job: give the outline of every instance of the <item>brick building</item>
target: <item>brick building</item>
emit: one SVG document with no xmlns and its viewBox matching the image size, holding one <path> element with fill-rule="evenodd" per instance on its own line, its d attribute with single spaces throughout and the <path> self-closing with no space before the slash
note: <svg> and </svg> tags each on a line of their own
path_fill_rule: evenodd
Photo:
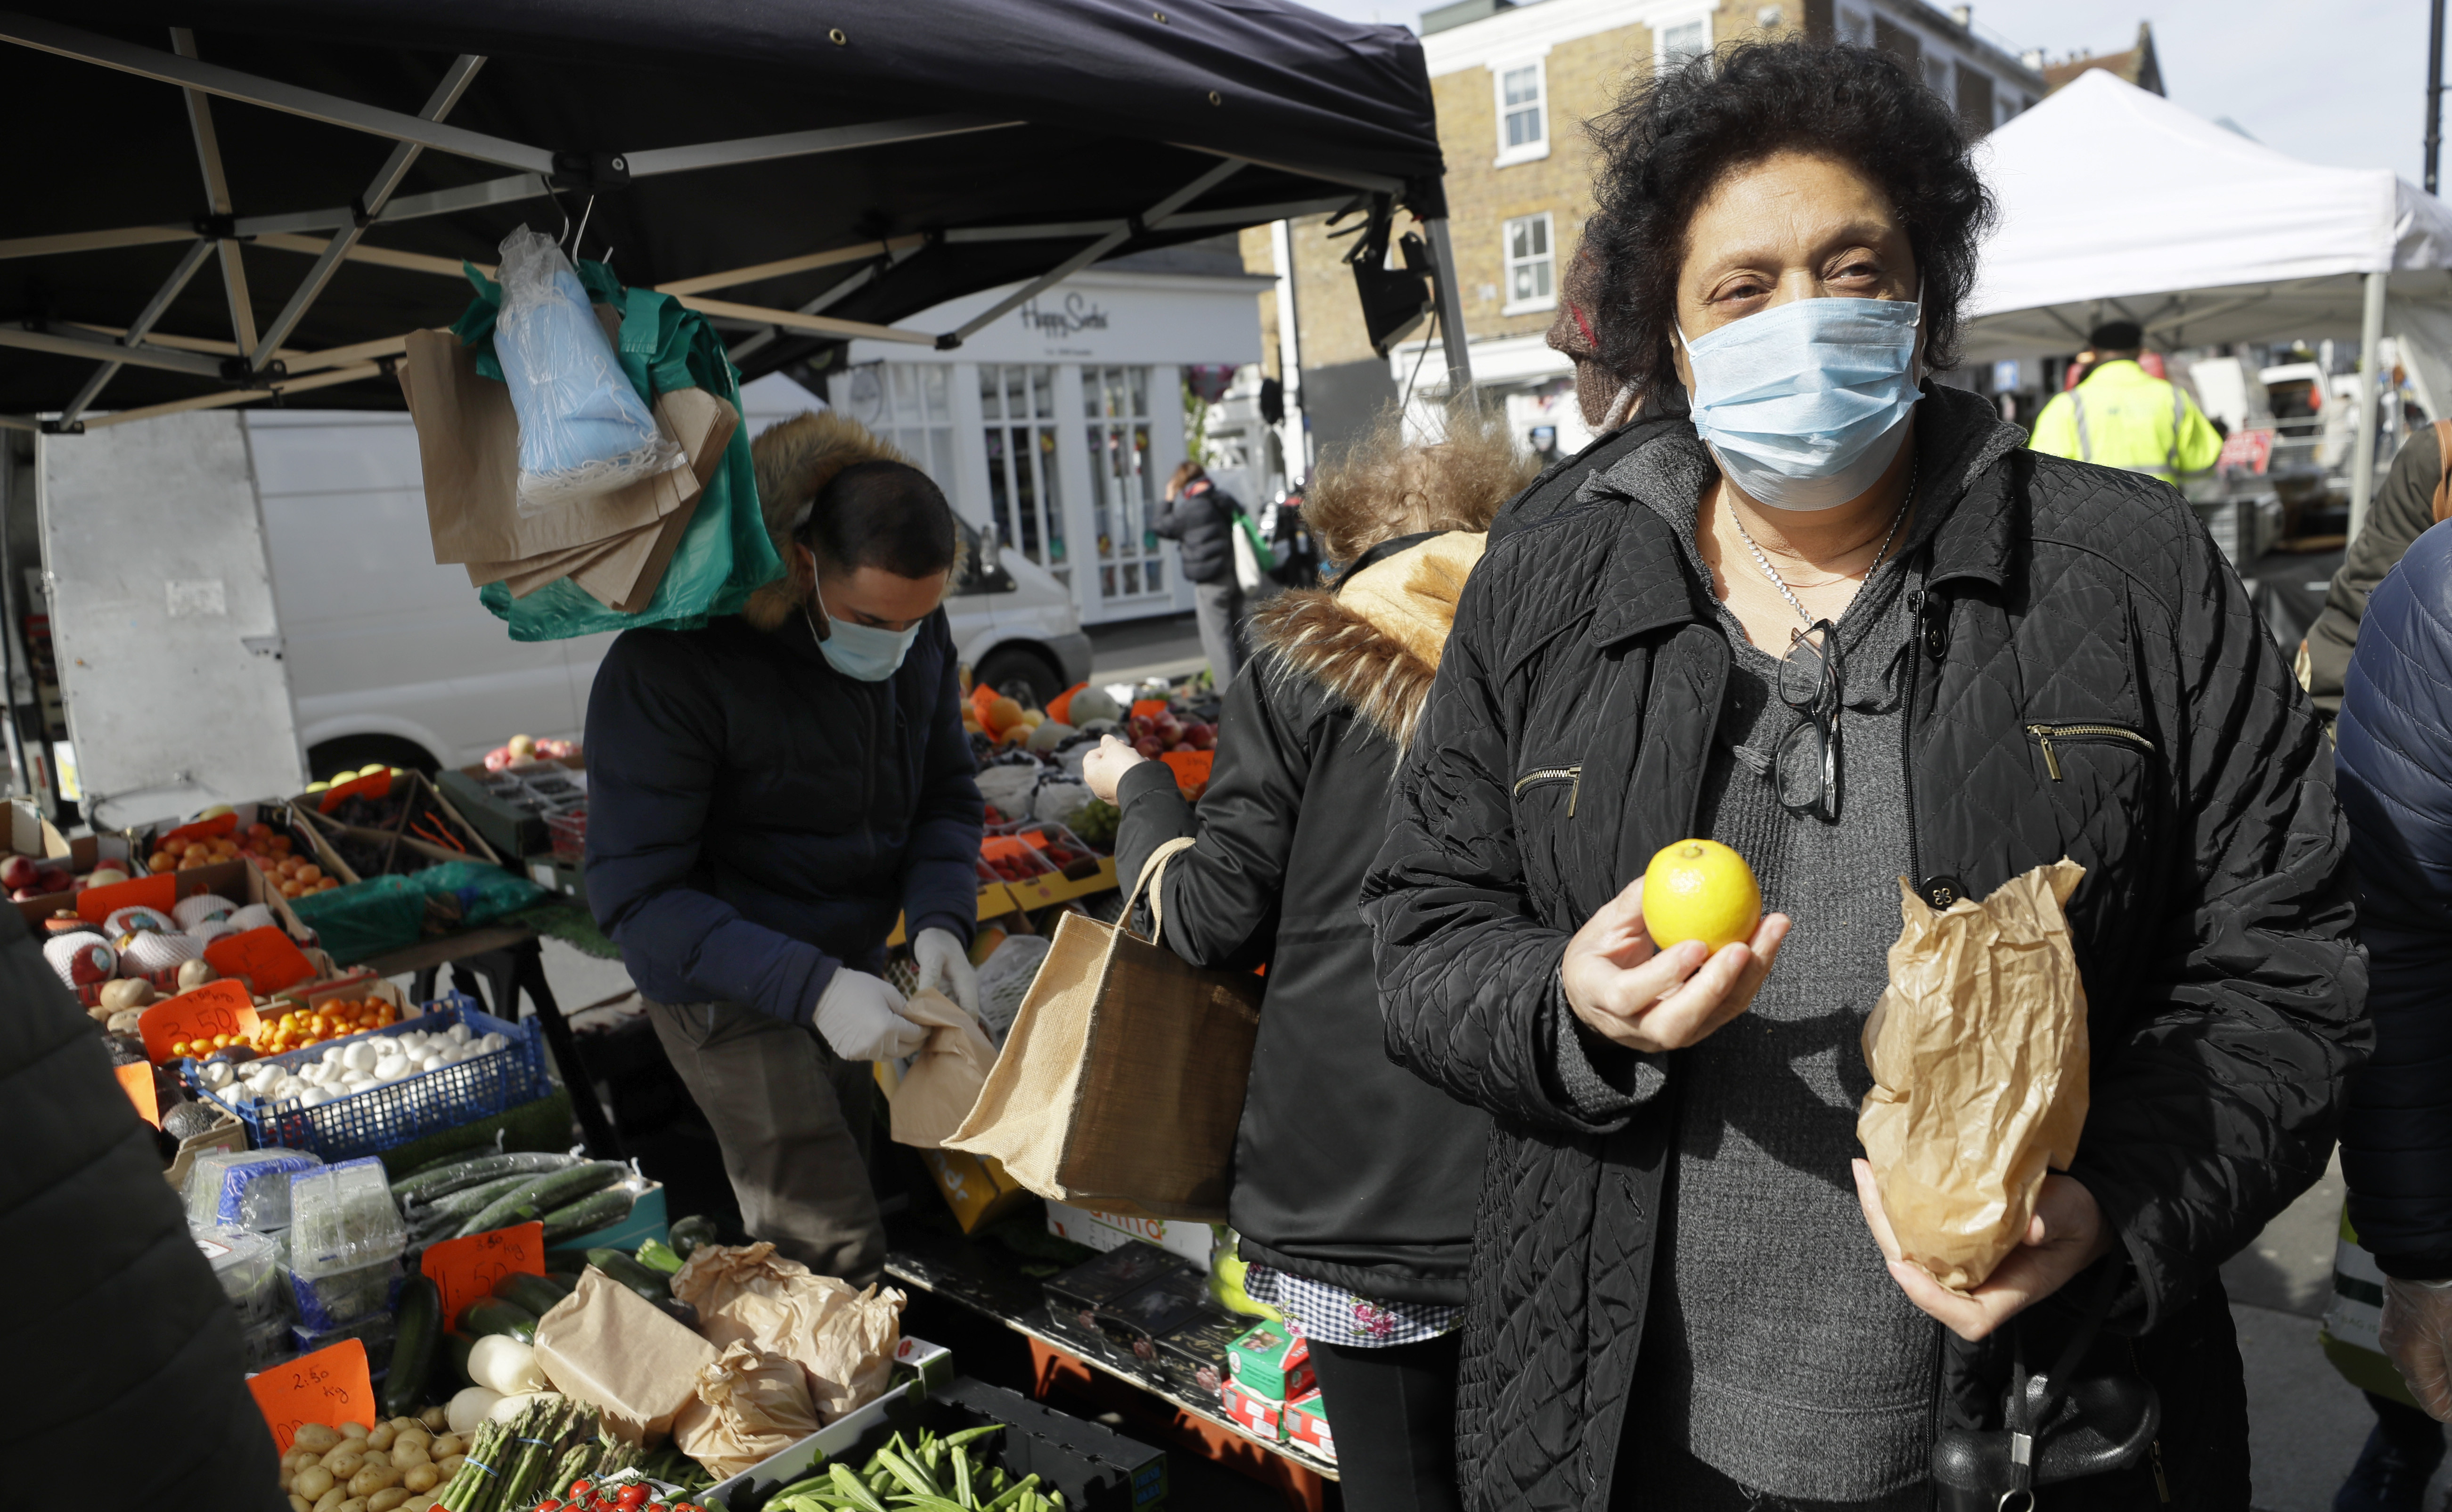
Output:
<svg viewBox="0 0 2452 1512">
<path fill-rule="evenodd" d="M 1976 128 L 1986 131 L 2044 97 L 2047 81 L 2034 66 L 1978 35 L 1966 7 L 1950 14 L 1916 0 L 1466 0 L 1424 12 L 1421 29 L 1446 162 L 1450 225 L 1473 378 L 1535 449 L 1578 448 L 1587 436 L 1572 401 L 1569 365 L 1542 341 L 1555 311 L 1558 279 L 1592 209 L 1592 159 L 1583 124 L 1609 109 L 1627 84 L 1670 62 L 1743 38 L 1799 30 L 1883 48 L 1904 57 Z M 1400 398 L 1444 392 L 1448 376 L 1436 335 L 1418 327 L 1383 359 L 1370 348 L 1341 242 L 1315 217 L 1242 232 L 1244 267 L 1277 280 L 1261 301 L 1263 364 L 1287 388 L 1287 418 L 1277 440 L 1295 473 L 1305 443 L 1314 461 L 1325 458 Z"/>
</svg>

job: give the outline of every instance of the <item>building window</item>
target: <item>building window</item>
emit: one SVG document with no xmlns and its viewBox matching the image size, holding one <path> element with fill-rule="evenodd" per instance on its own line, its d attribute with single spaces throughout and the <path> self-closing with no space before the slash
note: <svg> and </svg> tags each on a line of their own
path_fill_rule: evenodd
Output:
<svg viewBox="0 0 2452 1512">
<path fill-rule="evenodd" d="M 1710 18 L 1706 16 L 1661 28 L 1658 31 L 1658 51 L 1656 66 L 1662 70 L 1674 69 L 1693 56 L 1710 51 Z"/>
<path fill-rule="evenodd" d="M 1553 308 L 1555 304 L 1554 274 L 1551 212 L 1543 212 L 1506 221 L 1503 233 L 1508 299 L 1500 313 L 1511 314 Z"/>
<path fill-rule="evenodd" d="M 1928 89 L 1946 100 L 1950 96 L 1950 65 L 1947 60 L 1937 57 L 1927 57 L 1924 62 L 1923 70 L 1925 81 Z"/>
<path fill-rule="evenodd" d="M 1546 121 L 1546 93 L 1543 63 L 1537 59 L 1519 66 L 1493 68 L 1497 94 L 1498 151 L 1494 167 L 1545 158 L 1550 150 Z"/>
<path fill-rule="evenodd" d="M 1990 75 L 1961 63 L 1956 66 L 1956 104 L 1961 119 L 1970 132 L 1980 135 L 1989 131 L 1994 124 L 1994 82 Z"/>
<path fill-rule="evenodd" d="M 1099 570 L 1099 596 L 1103 606 L 1166 600 L 1165 564 L 1157 537 L 1147 527 L 1157 504 L 1158 484 L 1153 469 L 1150 410 L 1152 375 L 1150 368 L 1084 366 L 1081 378 Z"/>
<path fill-rule="evenodd" d="M 1875 47 L 1894 54 L 1913 71 L 1921 70 L 1922 43 L 1918 33 L 1876 14 L 1872 21 Z"/>
<path fill-rule="evenodd" d="M 981 365 L 979 369 L 990 496 L 990 517 L 1002 542 L 1069 584 L 1070 575 L 1056 452 L 1058 443 L 1054 365 Z"/>
<path fill-rule="evenodd" d="M 835 378 L 832 394 L 844 412 L 909 456 L 959 507 L 949 366 L 942 364 L 884 362 L 860 365 Z"/>
<path fill-rule="evenodd" d="M 1869 13 L 1842 8 L 1837 10 L 1837 30 L 1840 41 L 1848 45 L 1869 47 L 1874 45 L 1874 23 Z"/>
</svg>

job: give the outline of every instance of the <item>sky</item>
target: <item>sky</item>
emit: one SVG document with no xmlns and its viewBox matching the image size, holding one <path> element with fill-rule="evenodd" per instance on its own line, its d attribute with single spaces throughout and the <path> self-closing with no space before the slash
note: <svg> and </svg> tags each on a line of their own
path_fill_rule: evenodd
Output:
<svg viewBox="0 0 2452 1512">
<path fill-rule="evenodd" d="M 2019 50 L 2040 47 L 2055 59 L 2072 52 L 2109 52 L 2129 47 L 2140 19 L 2151 20 L 2167 92 L 2173 100 L 2209 120 L 2226 116 L 2264 144 L 2309 161 L 2343 167 L 2389 168 L 2415 185 L 2422 180 L 2428 0 L 1977 0 L 1974 18 L 1980 34 Z M 1302 0 L 1334 15 L 1417 26 L 1421 7 L 1378 0 Z"/>
</svg>

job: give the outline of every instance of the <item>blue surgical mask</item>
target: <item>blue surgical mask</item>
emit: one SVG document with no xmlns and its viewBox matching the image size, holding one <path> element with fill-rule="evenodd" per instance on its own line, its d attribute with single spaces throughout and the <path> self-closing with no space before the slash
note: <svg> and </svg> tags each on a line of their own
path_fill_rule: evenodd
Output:
<svg viewBox="0 0 2452 1512">
<path fill-rule="evenodd" d="M 899 669 L 923 626 L 919 622 L 899 632 L 834 618 L 828 613 L 830 635 L 818 637 L 814 619 L 808 622 L 824 658 L 839 673 L 869 683 L 885 681 Z M 821 596 L 813 587 L 820 613 L 827 613 Z"/>
<path fill-rule="evenodd" d="M 1906 419 L 1921 395 L 1912 372 L 1922 302 L 1829 297 L 1798 299 L 1764 309 L 1689 342 L 1680 330 L 1692 372 L 1691 421 L 1730 482 L 1765 507 L 1796 511 L 1832 508 L 1865 493 L 1890 465 L 1907 434 Z"/>
</svg>

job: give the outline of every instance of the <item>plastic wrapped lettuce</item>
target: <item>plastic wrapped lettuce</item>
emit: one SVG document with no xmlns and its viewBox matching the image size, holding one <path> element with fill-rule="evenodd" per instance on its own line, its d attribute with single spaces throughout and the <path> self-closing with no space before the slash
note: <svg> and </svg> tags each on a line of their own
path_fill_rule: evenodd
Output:
<svg viewBox="0 0 2452 1512">
<path fill-rule="evenodd" d="M 522 227 L 504 241 L 499 273 L 504 298 L 493 339 L 520 427 L 519 508 L 529 515 L 611 491 L 674 466 L 681 460 L 679 447 L 662 434 L 653 415 L 623 371 L 575 271 L 552 238 Z"/>
</svg>

